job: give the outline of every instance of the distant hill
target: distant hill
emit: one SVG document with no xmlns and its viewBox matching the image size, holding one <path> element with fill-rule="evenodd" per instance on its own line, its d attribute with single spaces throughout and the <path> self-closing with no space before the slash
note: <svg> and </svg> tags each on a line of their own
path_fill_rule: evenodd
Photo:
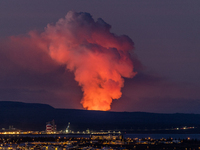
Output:
<svg viewBox="0 0 200 150">
<path fill-rule="evenodd" d="M 200 114 L 178 114 L 180 113 L 172 114 L 146 113 L 147 112 L 114 112 L 94 111 L 71 109 L 55 109 L 49 105 L 43 104 L 28 103 L 16 102 L 0 101 L 0 128 L 8 128 L 9 125 L 12 125 L 17 128 L 25 130 L 45 130 L 46 122 L 50 121 L 54 119 L 58 129 L 59 130 L 65 129 L 69 121 L 71 124 L 71 130 L 86 130 L 87 128 L 95 130 L 116 130 L 116 129 L 124 131 L 141 132 L 159 132 L 161 131 L 166 132 L 170 132 L 163 129 L 169 129 L 177 127 L 192 126 L 199 127 L 191 132 L 200 133 L 199 129 L 200 123 Z M 184 133 L 189 131 L 187 129 Z M 155 131 L 152 129 L 156 129 Z"/>
</svg>

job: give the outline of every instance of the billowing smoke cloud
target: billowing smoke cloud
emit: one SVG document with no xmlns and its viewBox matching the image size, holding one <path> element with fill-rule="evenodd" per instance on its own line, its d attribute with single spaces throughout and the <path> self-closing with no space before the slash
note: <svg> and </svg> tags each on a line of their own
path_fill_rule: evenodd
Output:
<svg viewBox="0 0 200 150">
<path fill-rule="evenodd" d="M 130 52 L 133 48 L 133 42 L 129 37 L 125 36 L 117 36 L 110 32 L 111 26 L 103 21 L 102 19 L 99 19 L 95 22 L 91 15 L 87 13 L 82 13 L 68 12 L 65 18 L 60 20 L 54 25 L 49 24 L 45 30 L 45 32 L 41 34 L 41 37 L 47 41 L 48 41 L 48 50 L 51 57 L 58 62 L 62 64 L 66 64 L 68 70 L 74 71 L 75 79 L 79 84 L 82 87 L 83 95 L 81 102 L 84 108 L 91 110 L 110 110 L 110 106 L 113 99 L 117 99 L 122 96 L 121 89 L 124 84 L 124 79 L 121 77 L 132 78 L 136 73 L 133 72 L 133 64 L 130 57 Z"/>
<path fill-rule="evenodd" d="M 83 97 L 81 101 L 82 106 L 89 110 L 111 110 L 110 106 L 113 99 L 118 99 L 122 96 L 121 89 L 124 85 L 124 81 L 123 77 L 128 78 L 132 78 L 137 74 L 132 70 L 134 69 L 133 62 L 131 59 L 130 51 L 133 50 L 133 44 L 134 44 L 130 38 L 124 35 L 122 36 L 118 36 L 110 32 L 111 26 L 105 22 L 101 19 L 99 19 L 95 22 L 91 15 L 87 13 L 78 13 L 69 11 L 64 19 L 60 19 L 56 24 L 48 24 L 44 32 L 39 34 L 33 31 L 29 33 L 30 36 L 27 41 L 33 44 L 31 45 L 35 45 L 44 52 L 47 52 L 51 58 L 62 65 L 66 65 L 66 69 L 67 69 L 74 73 L 75 79 L 81 87 L 83 92 Z M 16 41 L 19 38 L 13 37 L 12 41 Z M 27 38 L 23 38 L 25 43 Z"/>
<path fill-rule="evenodd" d="M 96 23 L 88 13 L 79 13 L 69 12 L 65 18 L 60 20 L 55 24 L 49 24 L 43 32 L 32 31 L 24 35 L 13 36 L 5 38 L 0 38 L 0 101 L 19 101 L 35 103 L 45 103 L 57 108 L 72 108 L 81 109 L 83 105 L 86 109 L 109 110 L 112 102 L 111 111 L 142 111 L 168 113 L 185 112 L 192 113 L 200 113 L 199 108 L 200 100 L 199 85 L 185 83 L 173 82 L 167 78 L 164 78 L 155 72 L 149 69 L 145 70 L 140 62 L 134 55 L 132 51 L 133 47 L 133 42 L 126 36 L 117 36 L 109 32 L 111 27 L 101 19 L 97 19 Z M 138 71 L 136 77 L 132 78 L 135 74 L 133 69 Z M 119 100 L 111 101 L 119 98 Z M 123 89 L 123 83 L 125 86 Z"/>
</svg>

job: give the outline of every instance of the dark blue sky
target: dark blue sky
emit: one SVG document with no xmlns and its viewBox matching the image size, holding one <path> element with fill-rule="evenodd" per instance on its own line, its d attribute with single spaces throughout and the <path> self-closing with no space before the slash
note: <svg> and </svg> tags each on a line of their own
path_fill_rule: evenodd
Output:
<svg viewBox="0 0 200 150">
<path fill-rule="evenodd" d="M 69 10 L 80 12 L 87 12 L 91 14 L 95 20 L 99 17 L 112 26 L 111 32 L 120 35 L 124 34 L 129 36 L 135 43 L 135 53 L 144 67 L 138 70 L 138 74 L 134 79 L 125 79 L 125 87 L 122 89 L 123 95 L 119 100 L 114 100 L 112 106 L 112 111 L 137 111 L 160 112 L 174 113 L 175 112 L 200 113 L 199 107 L 200 105 L 200 47 L 200 10 L 200 0 L 172 0 L 164 1 L 156 0 L 150 1 L 108 0 L 104 1 L 82 0 L 75 1 L 65 0 L 56 1 L 56 0 L 31 1 L 23 0 L 7 0 L 5 1 L 0 1 L 0 30 L 1 46 L 3 40 L 8 36 L 25 34 L 31 30 L 43 31 L 48 23 L 54 23 L 65 16 Z M 40 73 L 31 69 L 26 70 L 9 58 L 4 57 L 5 50 L 1 50 L 0 80 L 0 100 L 13 100 L 17 101 L 46 103 L 55 107 L 74 108 L 83 109 L 79 103 L 81 98 L 82 93 L 79 86 L 73 79 L 73 74 L 68 72 L 63 71 L 62 66 L 55 71 Z M 0 46 L 1 49 L 6 47 Z"/>
</svg>

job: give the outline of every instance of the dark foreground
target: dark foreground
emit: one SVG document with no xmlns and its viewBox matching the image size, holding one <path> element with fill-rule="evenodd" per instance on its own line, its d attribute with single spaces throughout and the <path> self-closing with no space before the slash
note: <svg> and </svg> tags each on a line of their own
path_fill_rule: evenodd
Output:
<svg viewBox="0 0 200 150">
<path fill-rule="evenodd" d="M 165 139 L 153 139 L 149 138 L 141 139 L 135 138 L 133 139 L 129 138 L 125 138 L 124 139 L 122 135 L 91 135 L 91 137 L 90 138 L 64 137 L 29 137 L 1 137 L 0 140 L 0 149 L 4 149 L 23 150 L 27 149 L 42 150 L 74 150 L 89 149 L 94 150 L 101 149 L 105 149 L 109 150 L 114 149 L 119 150 L 117 149 L 140 150 L 199 150 L 200 148 L 200 140 L 192 139 L 171 139 L 173 138 Z"/>
</svg>

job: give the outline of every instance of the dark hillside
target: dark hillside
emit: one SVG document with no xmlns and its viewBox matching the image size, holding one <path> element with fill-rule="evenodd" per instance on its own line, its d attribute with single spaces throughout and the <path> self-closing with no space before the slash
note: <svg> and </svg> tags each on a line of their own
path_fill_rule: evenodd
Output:
<svg viewBox="0 0 200 150">
<path fill-rule="evenodd" d="M 0 101 L 0 116 L 1 120 L 0 124 L 0 128 L 8 128 L 9 125 L 12 125 L 17 128 L 25 130 L 45 130 L 46 122 L 50 121 L 54 119 L 56 123 L 59 130 L 65 129 L 69 121 L 71 124 L 71 130 L 86 130 L 87 128 L 95 130 L 107 130 L 111 129 L 114 130 L 116 129 L 123 130 L 139 132 L 140 131 L 152 131 L 152 129 L 160 130 L 186 126 L 192 126 L 199 127 L 200 123 L 200 114 L 160 114 L 156 113 L 136 112 L 115 112 L 93 111 L 82 110 L 70 109 L 56 109 L 48 105 L 44 104 L 34 104 L 18 102 L 12 102 Z M 198 128 L 194 132 L 199 132 Z"/>
</svg>

